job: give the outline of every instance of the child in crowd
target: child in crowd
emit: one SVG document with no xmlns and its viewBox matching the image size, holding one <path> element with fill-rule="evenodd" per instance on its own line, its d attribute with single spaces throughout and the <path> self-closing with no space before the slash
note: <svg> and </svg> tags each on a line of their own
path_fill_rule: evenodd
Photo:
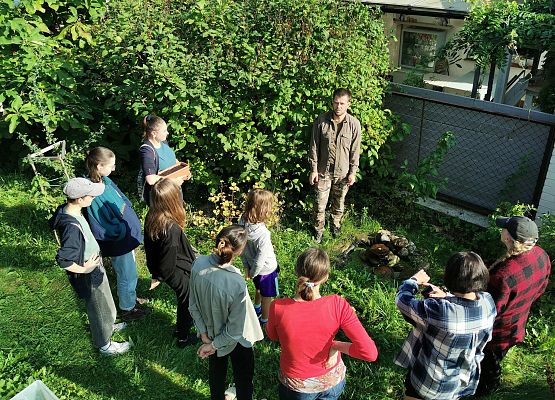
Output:
<svg viewBox="0 0 555 400">
<path fill-rule="evenodd" d="M 497 218 L 496 223 L 498 227 L 502 228 L 501 241 L 506 245 L 507 253 L 490 267 L 488 289 L 494 299 L 498 313 L 494 323 L 492 339 L 487 345 L 484 354 L 484 358 L 481 364 L 482 374 L 476 395 L 486 395 L 499 387 L 502 372 L 501 362 L 511 347 L 523 341 L 525 336 L 525 328 L 532 305 L 543 293 L 547 286 L 551 271 L 551 264 L 548 254 L 536 244 L 539 236 L 536 223 L 527 217 L 521 216 L 513 216 L 509 218 L 503 217 Z"/>
<path fill-rule="evenodd" d="M 191 269 L 196 255 L 183 230 L 185 223 L 185 214 L 179 186 L 172 179 L 164 179 L 159 181 L 154 185 L 150 194 L 151 204 L 145 220 L 145 238 L 144 245 L 146 256 L 147 266 L 152 275 L 154 282 L 165 282 L 175 291 L 177 298 L 177 314 L 175 335 L 177 339 L 177 347 L 184 347 L 197 342 L 196 335 L 190 334 L 193 322 L 189 309 L 189 283 L 191 275 Z"/>
<path fill-rule="evenodd" d="M 211 255 L 197 257 L 191 273 L 189 308 L 203 343 L 196 353 L 202 358 L 209 358 L 209 383 L 212 400 L 224 400 L 228 360 L 231 359 L 237 396 L 238 400 L 251 400 L 253 393 L 254 358 L 253 345 L 264 338 L 250 299 L 245 281 L 240 271 L 230 263 L 242 253 L 247 241 L 247 232 L 242 226 L 232 225 L 221 230 L 216 239 L 216 247 Z"/>
<path fill-rule="evenodd" d="M 117 290 L 122 319 L 128 321 L 136 319 L 148 314 L 147 310 L 137 307 L 136 289 L 138 278 L 136 262 L 134 249 L 139 246 L 143 239 L 141 223 L 129 200 L 108 176 L 115 170 L 116 155 L 109 149 L 102 147 L 96 147 L 90 151 L 85 159 L 85 163 L 89 178 L 93 182 L 102 182 L 106 188 L 102 194 L 94 198 L 90 207 L 84 209 L 84 214 L 99 245 L 103 256 L 110 256 L 112 264 L 117 276 Z"/>
<path fill-rule="evenodd" d="M 397 365 L 408 369 L 405 381 L 405 399 L 441 399 L 450 400 L 474 394 L 480 377 L 479 365 L 484 356 L 483 351 L 486 344 L 491 338 L 493 323 L 496 313 L 495 304 L 489 293 L 483 292 L 487 286 L 488 278 L 488 271 L 479 255 L 472 252 L 459 252 L 451 256 L 447 263 L 444 275 L 444 283 L 451 293 L 446 293 L 437 287 L 428 283 L 430 278 L 423 269 L 411 278 L 403 282 L 399 288 L 395 301 L 403 316 L 414 326 L 395 361 Z M 427 299 L 421 300 L 416 298 L 419 285 L 427 286 L 430 291 Z"/>
<path fill-rule="evenodd" d="M 278 299 L 271 303 L 269 321 L 265 329 L 270 340 L 280 341 L 281 347 L 279 378 L 279 400 L 323 399 L 332 400 L 339 398 L 344 389 L 346 368 L 341 358 L 340 353 L 368 361 L 376 361 L 378 353 L 376 346 L 358 319 L 353 309 L 345 299 L 337 295 L 321 296 L 320 287 L 328 280 L 330 271 L 330 259 L 323 249 L 309 248 L 298 257 L 295 269 L 298 278 L 296 294 L 293 299 Z M 353 343 L 334 340 L 335 336 L 340 328 Z"/>
<path fill-rule="evenodd" d="M 245 226 L 248 240 L 245 249 L 241 255 L 241 259 L 247 271 L 247 278 L 252 278 L 256 289 L 255 302 L 255 310 L 262 326 L 267 324 L 270 305 L 273 298 L 278 296 L 278 267 L 276 257 L 271 240 L 271 234 L 265 223 L 272 216 L 274 196 L 271 192 L 263 189 L 254 189 L 248 193 L 244 213 L 240 224 Z"/>
<path fill-rule="evenodd" d="M 88 316 L 93 344 L 104 355 L 114 355 L 127 352 L 131 346 L 128 342 L 111 342 L 112 333 L 125 328 L 125 323 L 114 325 L 116 314 L 116 310 L 100 254 L 100 248 L 94 237 L 88 224 L 82 213 L 83 209 L 90 206 L 95 197 L 101 195 L 105 187 L 103 183 L 94 183 L 84 178 L 71 178 L 62 190 L 67 197 L 67 203 L 59 206 L 50 221 L 51 228 L 56 230 L 60 239 L 60 247 L 57 254 L 56 259 L 60 266 L 66 271 L 70 282 L 79 297 L 84 299 Z"/>
</svg>

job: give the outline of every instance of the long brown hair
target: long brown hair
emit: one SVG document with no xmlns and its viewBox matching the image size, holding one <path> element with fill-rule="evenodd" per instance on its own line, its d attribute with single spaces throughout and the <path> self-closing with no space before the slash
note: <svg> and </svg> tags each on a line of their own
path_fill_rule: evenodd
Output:
<svg viewBox="0 0 555 400">
<path fill-rule="evenodd" d="M 183 229 L 185 225 L 186 219 L 185 211 L 183 207 L 183 202 L 179 188 L 179 186 L 170 179 L 161 179 L 153 186 L 150 195 L 151 204 L 145 220 L 145 233 L 150 239 L 155 240 L 167 235 L 172 223 L 177 223 Z"/>
<path fill-rule="evenodd" d="M 312 300 L 314 296 L 313 289 L 314 286 L 320 284 L 326 279 L 330 272 L 330 262 L 328 254 L 324 250 L 317 248 L 310 248 L 306 250 L 298 257 L 295 268 L 296 275 L 298 276 L 297 287 L 297 292 L 303 300 L 308 301 Z"/>
<path fill-rule="evenodd" d="M 227 264 L 236 256 L 241 254 L 247 242 L 247 233 L 243 226 L 234 224 L 224 228 L 220 231 L 216 237 L 216 247 L 214 250 L 215 254 L 219 256 L 219 265 Z"/>
<path fill-rule="evenodd" d="M 272 213 L 274 196 L 270 191 L 263 189 L 254 189 L 249 192 L 246 200 L 243 218 L 246 222 L 254 224 L 255 223 L 266 222 L 270 217 Z"/>
<path fill-rule="evenodd" d="M 96 147 L 89 151 L 86 157 L 85 162 L 85 166 L 89 175 L 89 179 L 93 182 L 97 183 L 101 181 L 101 177 L 98 171 L 98 164 L 106 164 L 113 158 L 115 158 L 115 154 L 110 149 L 103 147 Z"/>
<path fill-rule="evenodd" d="M 143 138 L 145 140 L 150 138 L 151 134 L 161 128 L 162 126 L 165 122 L 162 118 L 151 114 L 148 114 L 143 120 L 144 133 Z"/>
</svg>

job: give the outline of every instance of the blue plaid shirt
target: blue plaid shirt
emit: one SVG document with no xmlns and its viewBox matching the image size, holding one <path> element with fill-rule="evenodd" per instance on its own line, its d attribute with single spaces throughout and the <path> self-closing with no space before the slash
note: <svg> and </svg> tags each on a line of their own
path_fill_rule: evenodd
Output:
<svg viewBox="0 0 555 400">
<path fill-rule="evenodd" d="M 470 300 L 450 295 L 442 299 L 431 299 L 419 300 L 415 298 L 419 288 L 415 280 L 409 279 L 402 283 L 396 296 L 396 304 L 406 320 L 414 326 L 395 361 L 397 365 L 409 369 L 411 383 L 423 399 L 455 399 L 474 394 L 479 380 L 480 370 L 480 363 L 483 358 L 483 349 L 492 336 L 492 328 L 496 313 L 495 303 L 489 293 L 478 292 L 478 300 Z"/>
</svg>

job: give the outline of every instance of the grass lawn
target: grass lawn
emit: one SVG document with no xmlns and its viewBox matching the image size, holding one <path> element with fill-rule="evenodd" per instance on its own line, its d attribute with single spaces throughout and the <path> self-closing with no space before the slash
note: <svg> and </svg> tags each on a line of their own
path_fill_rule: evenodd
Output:
<svg viewBox="0 0 555 400">
<path fill-rule="evenodd" d="M 151 298 L 152 315 L 134 322 L 115 338 L 131 340 L 135 347 L 127 354 L 112 358 L 101 357 L 92 347 L 83 305 L 76 299 L 64 273 L 55 263 L 56 242 L 46 223 L 47 213 L 34 208 L 29 180 L 11 174 L 0 178 L 0 399 L 8 399 L 35 379 L 41 379 L 61 399 L 209 399 L 207 363 L 196 356 L 196 348 L 177 349 L 173 343 L 172 332 L 175 321 L 175 294 L 164 285 L 148 293 L 149 279 L 141 249 L 138 256 L 140 272 L 138 295 Z M 377 363 L 369 363 L 347 359 L 348 380 L 343 399 L 400 399 L 405 371 L 393 365 L 392 360 L 410 328 L 397 311 L 393 301 L 398 282 L 371 275 L 359 258 L 357 248 L 345 262 L 335 264 L 330 281 L 324 287 L 325 293 L 340 293 L 351 302 L 381 352 Z M 488 399 L 554 399 L 547 382 L 546 365 L 555 370 L 555 313 L 552 306 L 555 294 L 543 296 L 541 307 L 536 307 L 528 328 L 529 338 L 525 344 L 510 351 L 504 363 L 504 377 L 501 391 Z M 393 217 L 382 227 L 402 233 L 414 241 L 428 259 L 433 280 L 440 283 L 443 264 L 452 251 L 467 249 L 468 243 L 459 232 L 467 232 L 457 221 L 439 218 L 460 235 L 450 235 L 430 222 L 396 225 Z M 280 281 L 283 296 L 290 296 L 296 281 L 292 271 L 296 256 L 313 243 L 304 229 L 282 225 L 273 231 L 273 241 L 282 270 Z M 280 347 L 265 341 L 256 345 L 255 399 L 277 399 L 277 375 Z M 365 208 L 348 215 L 341 238 L 332 240 L 325 235 L 323 245 L 334 259 L 355 237 L 375 231 L 382 226 Z M 213 245 L 203 230 L 191 229 L 190 236 L 194 244 L 205 254 Z M 112 289 L 116 280 L 111 274 Z"/>
</svg>

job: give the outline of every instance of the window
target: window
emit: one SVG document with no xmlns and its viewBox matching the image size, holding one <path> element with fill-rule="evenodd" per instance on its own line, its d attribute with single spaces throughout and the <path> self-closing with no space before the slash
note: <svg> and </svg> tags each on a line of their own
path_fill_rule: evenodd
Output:
<svg viewBox="0 0 555 400">
<path fill-rule="evenodd" d="M 445 43 L 445 32 L 426 29 L 408 28 L 404 28 L 402 32 L 400 62 L 401 67 L 417 68 L 429 70 L 433 70 L 434 66 L 435 56 L 440 47 Z"/>
</svg>

